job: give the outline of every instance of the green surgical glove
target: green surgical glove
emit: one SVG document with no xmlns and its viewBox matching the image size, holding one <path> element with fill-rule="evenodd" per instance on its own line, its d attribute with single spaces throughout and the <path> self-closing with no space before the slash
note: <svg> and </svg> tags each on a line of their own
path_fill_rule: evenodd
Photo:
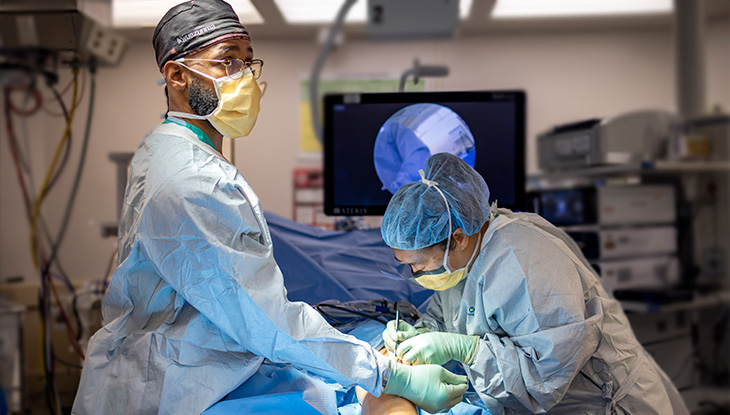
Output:
<svg viewBox="0 0 730 415">
<path fill-rule="evenodd" d="M 389 394 L 400 396 L 429 412 L 434 413 L 446 410 L 461 402 L 462 398 L 468 387 L 467 377 L 454 374 L 440 366 L 434 365 L 407 366 L 392 361 L 390 375 L 383 392 Z"/>
<path fill-rule="evenodd" d="M 381 333 L 387 350 L 391 355 L 395 350 L 395 344 L 416 336 L 424 332 L 428 332 L 428 329 L 422 328 L 417 329 L 408 323 L 400 319 L 398 330 L 396 329 L 395 320 L 392 320 L 387 323 L 386 329 Z"/>
<path fill-rule="evenodd" d="M 478 344 L 479 337 L 458 334 L 439 332 L 433 332 L 423 334 L 404 341 L 397 347 L 397 357 L 401 359 L 403 363 L 413 365 L 432 364 L 441 365 L 453 359 L 468 365 L 472 363 L 475 357 Z"/>
</svg>

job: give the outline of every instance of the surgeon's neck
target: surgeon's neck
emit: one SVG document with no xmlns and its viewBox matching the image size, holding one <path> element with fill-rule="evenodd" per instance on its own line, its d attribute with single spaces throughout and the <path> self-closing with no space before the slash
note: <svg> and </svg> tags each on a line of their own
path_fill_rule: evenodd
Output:
<svg viewBox="0 0 730 415">
<path fill-rule="evenodd" d="M 488 219 L 487 222 L 481 227 L 480 231 L 470 236 L 469 237 L 468 247 L 466 251 L 471 253 L 475 249 L 482 249 L 479 245 L 483 240 L 485 234 L 490 222 Z M 473 264 L 473 262 L 468 265 L 468 271 L 470 271 Z"/>
<path fill-rule="evenodd" d="M 218 152 L 222 153 L 222 142 L 223 136 L 212 125 L 208 120 L 192 119 L 188 119 L 185 121 L 199 128 L 210 138 Z"/>
<path fill-rule="evenodd" d="M 212 125 L 208 120 L 199 119 L 185 118 L 186 122 L 200 129 L 210 138 L 218 152 L 222 153 L 222 141 L 223 137 Z M 168 111 L 173 111 L 193 114 L 195 113 L 187 102 L 187 97 L 177 94 L 172 94 L 171 92 L 168 102 Z"/>
</svg>

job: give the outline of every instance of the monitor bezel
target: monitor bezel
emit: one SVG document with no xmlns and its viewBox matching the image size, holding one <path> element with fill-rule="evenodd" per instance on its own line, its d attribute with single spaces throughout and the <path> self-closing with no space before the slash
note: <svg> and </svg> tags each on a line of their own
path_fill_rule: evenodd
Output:
<svg viewBox="0 0 730 415">
<path fill-rule="evenodd" d="M 325 95 L 323 100 L 324 108 L 323 150 L 324 158 L 324 213 L 328 216 L 382 216 L 388 206 L 334 206 L 334 182 L 333 177 L 334 157 L 333 144 L 334 140 L 333 127 L 333 107 L 340 104 L 355 104 L 402 103 L 407 105 L 421 103 L 469 102 L 506 101 L 516 102 L 515 127 L 516 136 L 514 165 L 515 169 L 515 182 L 523 185 L 515 190 L 515 203 L 511 204 L 498 203 L 498 205 L 515 211 L 524 209 L 526 199 L 525 182 L 525 161 L 526 107 L 526 93 L 521 90 L 495 90 L 491 91 L 414 92 L 392 93 L 342 93 Z M 335 208 L 339 209 L 336 214 Z"/>
</svg>

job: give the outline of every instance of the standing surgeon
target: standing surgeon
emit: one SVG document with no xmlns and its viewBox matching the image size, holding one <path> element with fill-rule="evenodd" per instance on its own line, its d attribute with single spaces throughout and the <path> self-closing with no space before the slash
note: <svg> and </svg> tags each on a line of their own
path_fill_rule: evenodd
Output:
<svg viewBox="0 0 730 415">
<path fill-rule="evenodd" d="M 456 405 L 467 388 L 467 380 L 435 365 L 413 367 L 392 362 L 366 344 L 329 326 L 317 312 L 305 303 L 288 301 L 280 270 L 273 257 L 271 237 L 257 197 L 237 169 L 220 154 L 223 137 L 237 138 L 249 135 L 257 118 L 261 93 L 257 81 L 264 62 L 254 58 L 250 38 L 231 7 L 222 0 L 193 0 L 178 5 L 169 10 L 155 28 L 153 42 L 158 66 L 165 78 L 169 112 L 167 119 L 144 138 L 131 163 L 120 226 L 118 266 L 103 301 L 104 326 L 91 339 L 72 413 L 77 414 L 199 414 L 250 378 L 266 359 L 276 363 L 288 363 L 347 386 L 357 384 L 375 395 L 386 393 L 401 396 L 432 412 Z"/>
<path fill-rule="evenodd" d="M 489 190 L 483 178 L 459 157 L 446 153 L 430 156 L 421 180 L 402 186 L 392 198 L 383 219 L 382 236 L 399 261 L 412 267 L 411 281 L 436 291 L 423 318 L 414 327 L 401 320 L 397 331 L 393 320 L 382 334 L 389 351 L 398 343 L 395 354 L 407 364 L 444 364 L 452 359 L 461 362 L 481 400 L 493 414 L 632 414 L 683 415 L 689 413 L 677 390 L 665 374 L 637 341 L 619 303 L 604 290 L 590 265 L 570 237 L 537 215 L 489 207 Z"/>
</svg>

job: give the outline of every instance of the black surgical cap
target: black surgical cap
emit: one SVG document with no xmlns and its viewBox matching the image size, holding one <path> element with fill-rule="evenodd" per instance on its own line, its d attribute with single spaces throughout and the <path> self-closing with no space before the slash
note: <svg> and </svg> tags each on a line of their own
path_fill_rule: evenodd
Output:
<svg viewBox="0 0 730 415">
<path fill-rule="evenodd" d="M 237 15 L 229 4 L 222 0 L 190 0 L 175 6 L 168 11 L 162 18 L 155 29 L 153 36 L 153 46 L 155 50 L 157 64 L 161 72 L 165 62 L 185 56 L 224 40 L 242 38 L 249 38 L 247 31 L 240 22 Z"/>
</svg>

